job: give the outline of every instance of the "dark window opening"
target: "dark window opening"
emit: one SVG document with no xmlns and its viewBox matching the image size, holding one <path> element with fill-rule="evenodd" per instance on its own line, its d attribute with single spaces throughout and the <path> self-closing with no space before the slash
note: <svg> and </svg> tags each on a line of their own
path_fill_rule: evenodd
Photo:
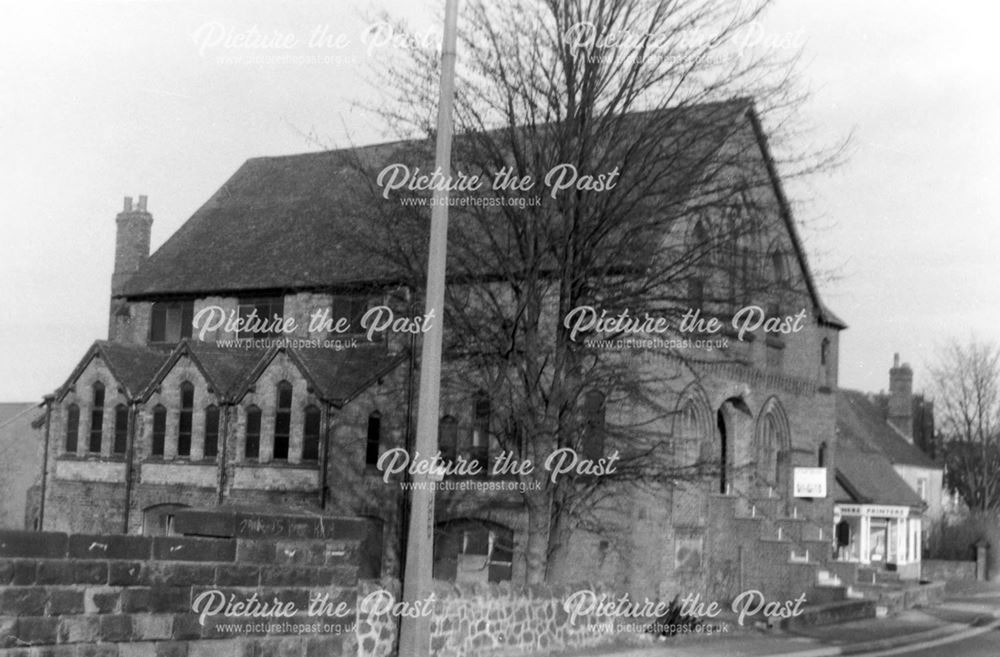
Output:
<svg viewBox="0 0 1000 657">
<path fill-rule="evenodd" d="M 349 328 L 345 333 L 352 334 L 365 332 L 360 323 L 369 306 L 367 297 L 357 296 L 336 296 L 332 298 L 331 311 L 331 326 L 335 328 L 342 319 Z"/>
<path fill-rule="evenodd" d="M 154 408 L 153 415 L 152 442 L 152 455 L 162 457 L 165 449 L 166 417 L 166 409 L 161 404 Z"/>
<path fill-rule="evenodd" d="M 113 453 L 118 455 L 126 453 L 127 447 L 128 425 L 128 413 L 127 408 L 124 404 L 120 404 L 115 407 L 114 439 L 113 444 Z"/>
<path fill-rule="evenodd" d="M 105 386 L 99 382 L 93 384 L 93 400 L 91 414 L 91 420 L 88 450 L 92 453 L 101 453 L 104 408 L 103 410 L 105 399 Z"/>
<path fill-rule="evenodd" d="M 203 449 L 203 454 L 205 458 L 215 458 L 218 453 L 218 445 L 220 418 L 219 408 L 215 405 L 211 405 L 206 408 L 205 415 L 205 429 Z"/>
<path fill-rule="evenodd" d="M 320 429 L 321 427 L 321 415 L 320 410 L 315 406 L 311 405 L 304 408 L 303 443 L 301 460 L 305 462 L 314 462 L 319 460 Z"/>
<path fill-rule="evenodd" d="M 193 300 L 181 301 L 155 302 L 152 307 L 149 339 L 151 343 L 175 343 L 181 340 L 192 336 L 193 313 L 194 304 Z"/>
<path fill-rule="evenodd" d="M 481 469 L 485 474 L 488 465 L 490 420 L 491 416 L 491 402 L 485 391 L 480 391 L 475 396 L 473 402 L 473 425 L 471 441 L 470 461 L 479 463 Z"/>
<path fill-rule="evenodd" d="M 582 441 L 582 450 L 584 458 L 592 460 L 603 458 L 604 454 L 605 422 L 605 397 L 601 392 L 593 390 L 586 393 L 584 400 L 584 429 Z"/>
<path fill-rule="evenodd" d="M 276 330 L 276 324 L 281 323 L 283 314 L 283 297 L 278 296 L 274 297 L 263 297 L 243 298 L 239 299 L 237 312 L 241 328 L 237 335 L 238 338 L 269 337 L 281 336 L 281 332 Z"/>
<path fill-rule="evenodd" d="M 180 411 L 178 421 L 178 431 L 177 452 L 178 456 L 189 457 L 191 452 L 194 396 L 194 386 L 189 382 L 183 382 L 180 387 Z"/>
<path fill-rule="evenodd" d="M 67 408 L 66 433 L 65 449 L 66 453 L 70 453 L 74 454 L 77 452 L 79 427 L 79 407 L 75 404 L 70 404 Z"/>
<path fill-rule="evenodd" d="M 458 442 L 458 425 L 456 419 L 449 415 L 441 419 L 439 426 L 439 447 L 442 455 L 442 459 L 449 462 L 454 462 L 457 456 Z"/>
<path fill-rule="evenodd" d="M 277 384 L 277 407 L 276 411 L 273 450 L 273 460 L 288 460 L 291 422 L 292 386 L 286 380 Z"/>
<path fill-rule="evenodd" d="M 244 457 L 247 459 L 258 459 L 260 446 L 261 414 L 261 410 L 256 406 L 252 405 L 246 409 L 246 425 L 245 434 Z"/>
<path fill-rule="evenodd" d="M 380 455 L 381 441 L 381 415 L 378 411 L 374 411 L 369 417 L 368 421 L 365 462 L 367 466 L 376 466 Z"/>
</svg>

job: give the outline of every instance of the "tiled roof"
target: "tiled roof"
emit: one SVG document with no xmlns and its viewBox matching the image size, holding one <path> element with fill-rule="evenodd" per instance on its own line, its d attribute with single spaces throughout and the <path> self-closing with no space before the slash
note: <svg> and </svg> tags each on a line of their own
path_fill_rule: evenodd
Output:
<svg viewBox="0 0 1000 657">
<path fill-rule="evenodd" d="M 837 431 L 837 453 L 836 460 L 838 495 L 847 497 L 835 501 L 921 507 L 925 504 L 917 494 L 897 473 L 888 453 L 883 449 L 883 445 L 890 443 L 897 448 L 896 439 L 906 441 L 885 422 L 878 410 L 862 393 L 848 390 L 838 390 L 836 401 Z M 931 468 L 938 467 L 927 459 Z"/>
<path fill-rule="evenodd" d="M 395 264 L 397 260 L 358 247 L 355 236 L 373 229 L 366 216 L 375 202 L 382 202 L 372 189 L 374 182 L 360 171 L 376 172 L 389 163 L 404 162 L 426 171 L 432 169 L 433 144 L 428 140 L 413 140 L 287 156 L 254 158 L 246 161 L 212 197 L 140 267 L 125 285 L 124 297 L 145 298 L 174 294 L 231 294 L 243 291 L 272 291 L 350 287 L 398 282 L 409 275 Z M 846 325 L 820 302 L 793 220 L 751 100 L 743 99 L 630 115 L 629 121 L 661 121 L 664 147 L 673 153 L 671 166 L 656 181 L 657 193 L 678 195 L 678 190 L 697 188 L 691 182 L 709 177 L 717 154 L 739 130 L 749 127 L 766 164 L 762 182 L 773 186 L 820 321 L 842 328 Z M 460 263 L 449 248 L 449 272 L 487 274 L 498 264 L 487 261 L 491 249 L 482 249 L 477 256 Z M 426 225 L 395 238 L 420 258 L 426 249 Z M 480 240 L 474 222 L 452 221 L 449 239 Z M 456 168 L 460 166 L 463 151 L 476 141 L 476 135 L 459 135 L 454 142 Z M 654 235 L 635 244 L 636 249 L 654 249 L 658 241 Z M 388 213 L 399 213 L 398 200 L 392 199 L 385 208 Z"/>
<path fill-rule="evenodd" d="M 128 399 L 136 399 L 141 396 L 159 369 L 169 356 L 168 350 L 102 341 L 96 341 L 79 362 L 64 384 L 56 392 L 56 397 L 61 400 L 75 383 L 88 364 L 95 358 L 102 358 Z"/>
<path fill-rule="evenodd" d="M 924 503 L 896 472 L 888 460 L 876 453 L 863 452 L 846 449 L 842 444 L 838 444 L 837 463 L 837 494 L 847 493 L 847 499 L 834 499 L 838 502 L 918 507 L 922 507 Z"/>
<path fill-rule="evenodd" d="M 856 443 L 862 444 L 882 453 L 893 464 L 907 465 L 935 469 L 942 468 L 925 453 L 907 440 L 891 425 L 885 420 L 882 410 L 862 392 L 842 389 L 837 392 L 837 419 L 838 431 Z"/>
<path fill-rule="evenodd" d="M 338 351 L 318 348 L 295 350 L 276 346 L 266 351 L 219 347 L 214 344 L 184 340 L 169 351 L 160 348 L 115 344 L 99 341 L 92 346 L 57 393 L 57 397 L 61 399 L 95 356 L 102 357 L 113 375 L 130 399 L 148 398 L 158 384 L 171 370 L 179 358 L 187 355 L 200 370 L 215 393 L 226 400 L 238 400 L 278 352 L 285 351 L 297 363 L 318 397 L 337 405 L 342 405 L 401 363 L 404 356 L 387 354 L 380 348 L 361 348 Z"/>
</svg>

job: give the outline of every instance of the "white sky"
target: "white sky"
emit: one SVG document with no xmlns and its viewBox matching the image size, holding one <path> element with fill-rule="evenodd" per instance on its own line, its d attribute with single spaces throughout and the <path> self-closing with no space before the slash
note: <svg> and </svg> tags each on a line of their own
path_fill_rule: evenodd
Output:
<svg viewBox="0 0 1000 657">
<path fill-rule="evenodd" d="M 149 195 L 154 250 L 249 157 L 317 150 L 312 133 L 328 146 L 368 142 L 382 137 L 382 128 L 352 109 L 350 100 L 365 95 L 367 66 L 386 49 L 365 47 L 361 32 L 372 22 L 369 10 L 355 2 L 300 0 L 192 2 L 30 2 L 6 11 L 0 30 L 0 295 L 0 400 L 35 400 L 60 385 L 93 340 L 106 337 L 116 214 L 125 195 Z M 1000 81 L 994 67 L 1000 56 L 991 3 L 905 2 L 901 0 L 783 0 L 761 22 L 766 39 L 805 43 L 804 82 L 814 93 L 802 116 L 820 143 L 856 131 L 852 156 L 840 171 L 791 187 L 816 268 L 836 271 L 837 278 L 820 284 L 824 299 L 851 327 L 842 334 L 841 384 L 874 392 L 886 387 L 893 351 L 914 364 L 917 389 L 928 384 L 924 371 L 935 345 L 951 337 L 997 337 L 1000 309 L 995 280 L 1000 279 L 998 174 Z M 297 47 L 248 52 L 213 43 L 219 29 L 242 33 L 253 27 L 266 34 L 281 32 L 297 40 Z M 393 14 L 407 17 L 419 32 L 436 28 L 439 2 L 383 2 Z M 315 55 L 332 59 L 321 63 L 223 61 L 220 57 Z M 308 47 L 315 29 L 348 39 L 346 47 Z"/>
</svg>

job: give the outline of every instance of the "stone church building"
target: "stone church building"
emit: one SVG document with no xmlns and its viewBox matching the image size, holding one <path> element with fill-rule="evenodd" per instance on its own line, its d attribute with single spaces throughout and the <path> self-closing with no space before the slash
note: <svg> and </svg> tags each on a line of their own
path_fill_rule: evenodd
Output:
<svg viewBox="0 0 1000 657">
<path fill-rule="evenodd" d="M 401 161 L 407 144 L 396 144 L 249 160 L 154 253 L 150 254 L 151 213 L 145 197 L 127 198 L 118 216 L 108 337 L 93 344 L 47 403 L 47 452 L 34 513 L 45 531 L 170 534 L 177 509 L 221 506 L 296 509 L 369 518 L 384 573 L 397 573 L 401 498 L 397 478 L 387 484 L 377 466 L 381 454 L 406 444 L 416 421 L 414 334 L 388 331 L 372 336 L 353 329 L 366 311 L 380 305 L 402 314 L 414 305 L 412 294 L 379 259 L 352 249 L 339 238 L 350 221 L 342 197 L 353 182 L 348 161 L 359 154 L 373 162 Z M 727 346 L 711 350 L 695 346 L 647 351 L 636 357 L 636 367 L 670 374 L 660 394 L 672 411 L 650 424 L 681 467 L 702 468 L 699 475 L 621 494 L 606 513 L 615 536 L 579 529 L 556 576 L 563 581 L 604 580 L 638 594 L 659 597 L 700 590 L 723 599 L 749 587 L 792 596 L 812 589 L 833 555 L 833 503 L 823 492 L 834 488 L 838 335 L 846 325 L 823 305 L 755 110 L 746 100 L 721 105 L 729 141 L 740 143 L 762 183 L 746 190 L 758 214 L 753 242 L 763 244 L 753 270 L 767 280 L 745 301 L 773 314 L 801 317 L 794 332 L 723 331 Z M 523 580 L 526 519 L 518 496 L 476 492 L 439 491 L 435 577 L 469 581 Z M 483 459 L 497 449 L 489 389 L 450 390 L 443 396 L 441 448 Z M 662 237 L 666 245 L 705 240 L 706 222 L 695 220 Z M 294 331 L 246 331 L 253 319 L 294 319 Z M 715 281 L 709 277 L 689 286 L 693 304 Z M 321 322 L 342 320 L 354 331 L 331 334 Z M 628 413 L 627 407 L 608 407 L 599 413 Z"/>
</svg>

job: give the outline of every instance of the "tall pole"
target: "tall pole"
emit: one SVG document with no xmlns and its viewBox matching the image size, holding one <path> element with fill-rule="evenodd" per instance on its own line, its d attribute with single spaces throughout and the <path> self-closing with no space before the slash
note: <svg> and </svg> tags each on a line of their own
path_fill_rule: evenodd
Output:
<svg viewBox="0 0 1000 657">
<path fill-rule="evenodd" d="M 433 318 L 422 342 L 416 443 L 415 448 L 422 458 L 429 458 L 437 452 L 439 412 L 448 213 L 448 186 L 433 191 L 425 308 L 426 316 Z M 432 479 L 426 474 L 414 474 L 403 586 L 404 601 L 413 602 L 427 599 L 432 589 L 434 511 L 434 490 L 428 487 Z M 445 25 L 442 48 L 439 106 L 437 126 L 435 167 L 446 177 L 450 175 L 457 22 L 457 0 L 446 0 Z M 399 657 L 423 657 L 430 654 L 430 619 L 424 615 L 413 619 L 408 615 L 401 619 L 399 649 Z"/>
</svg>

